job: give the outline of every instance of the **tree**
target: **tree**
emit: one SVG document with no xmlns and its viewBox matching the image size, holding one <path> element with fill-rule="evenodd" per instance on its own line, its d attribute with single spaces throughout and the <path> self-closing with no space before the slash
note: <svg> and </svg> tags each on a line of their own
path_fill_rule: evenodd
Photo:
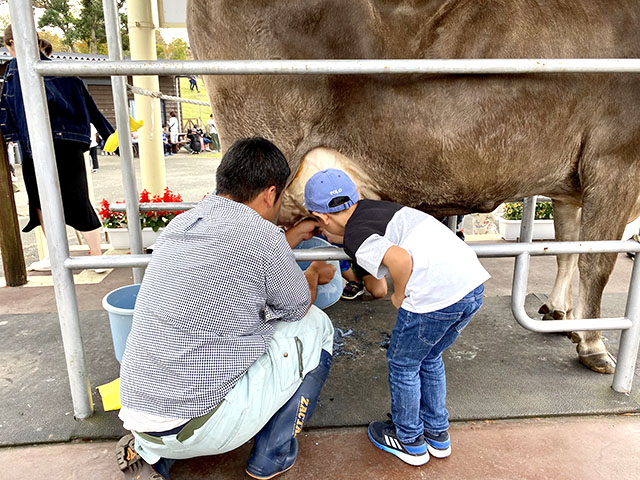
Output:
<svg viewBox="0 0 640 480">
<path fill-rule="evenodd" d="M 91 0 L 82 0 L 82 5 L 79 17 L 74 21 L 76 28 L 74 33 L 78 39 L 84 42 L 87 46 L 88 53 L 96 54 L 98 51 L 98 43 L 106 43 L 106 36 L 103 10 L 101 1 Z"/>
<path fill-rule="evenodd" d="M 38 8 L 43 8 L 44 12 L 38 23 L 38 29 L 47 26 L 60 28 L 64 33 L 63 40 L 64 45 L 72 52 L 76 51 L 74 47 L 74 43 L 76 39 L 74 33 L 75 20 L 69 0 L 36 0 L 33 5 Z"/>
<path fill-rule="evenodd" d="M 167 45 L 159 31 L 160 30 L 155 30 L 156 51 L 156 55 L 158 59 L 167 59 Z"/>
<path fill-rule="evenodd" d="M 167 49 L 167 58 L 175 60 L 185 60 L 189 59 L 190 55 L 189 47 L 185 41 L 179 38 L 176 38 L 168 44 Z"/>
<path fill-rule="evenodd" d="M 77 3 L 69 0 L 36 0 L 33 4 L 37 7 L 46 9 L 38 24 L 39 29 L 47 26 L 60 28 L 64 33 L 63 42 L 70 51 L 82 51 L 90 53 L 106 53 L 106 36 L 102 0 L 81 0 L 80 8 L 75 17 L 72 5 Z M 127 18 L 125 11 L 125 0 L 117 0 L 117 6 L 120 18 L 120 25 L 122 36 L 122 46 L 124 51 L 129 51 L 129 44 Z"/>
</svg>

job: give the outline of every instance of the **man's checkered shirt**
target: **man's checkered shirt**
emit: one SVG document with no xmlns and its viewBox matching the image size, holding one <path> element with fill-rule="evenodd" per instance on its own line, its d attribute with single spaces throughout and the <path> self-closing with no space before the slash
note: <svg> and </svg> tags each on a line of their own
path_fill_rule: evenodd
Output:
<svg viewBox="0 0 640 480">
<path fill-rule="evenodd" d="M 121 368 L 121 403 L 130 409 L 160 416 L 189 419 L 206 414 L 220 402 L 255 361 L 266 352 L 273 335 L 272 320 L 299 321 L 305 314 L 311 301 L 308 284 L 281 229 L 264 219 L 250 207 L 216 195 L 209 195 L 195 208 L 176 217 L 159 237 L 136 302 L 132 329 L 128 338 Z"/>
</svg>

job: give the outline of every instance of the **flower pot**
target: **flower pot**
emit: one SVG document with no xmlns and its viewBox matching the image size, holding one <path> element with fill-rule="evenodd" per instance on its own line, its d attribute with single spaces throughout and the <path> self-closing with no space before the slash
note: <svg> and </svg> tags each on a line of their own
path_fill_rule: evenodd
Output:
<svg viewBox="0 0 640 480">
<path fill-rule="evenodd" d="M 128 228 L 119 228 L 115 229 L 111 228 L 107 228 L 105 231 L 107 235 L 109 243 L 111 243 L 112 248 L 117 249 L 130 249 L 129 240 L 129 235 Z M 163 230 L 161 227 L 156 233 L 149 227 L 142 228 L 142 238 L 143 248 L 147 248 L 154 243 Z"/>
<path fill-rule="evenodd" d="M 498 225 L 501 236 L 506 240 L 517 240 L 520 235 L 521 220 L 508 220 L 498 216 Z M 533 240 L 551 240 L 555 238 L 553 220 L 534 220 L 533 229 Z"/>
</svg>

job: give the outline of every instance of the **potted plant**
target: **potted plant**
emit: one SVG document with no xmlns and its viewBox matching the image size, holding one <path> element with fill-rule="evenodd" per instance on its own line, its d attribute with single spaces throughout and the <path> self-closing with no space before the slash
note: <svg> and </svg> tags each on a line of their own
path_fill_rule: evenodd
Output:
<svg viewBox="0 0 640 480">
<path fill-rule="evenodd" d="M 517 240 L 519 237 L 523 206 L 522 202 L 511 202 L 505 203 L 502 215 L 498 216 L 498 225 L 501 236 L 506 240 Z M 549 201 L 536 203 L 533 230 L 533 239 L 538 240 L 553 239 L 555 238 L 553 222 L 553 204 Z"/>
<path fill-rule="evenodd" d="M 110 204 L 105 198 L 100 202 L 101 209 L 98 214 L 101 217 L 108 239 L 114 249 L 129 249 L 129 242 L 126 212 L 114 212 L 110 210 Z M 177 215 L 183 211 L 156 211 L 140 212 L 139 219 L 142 228 L 143 248 L 146 248 L 154 243 L 164 227 Z M 173 193 L 169 188 L 165 188 L 163 195 L 156 195 L 152 196 L 146 189 L 141 192 L 139 200 L 140 203 L 159 203 L 182 202 L 182 198 L 180 194 Z M 121 201 L 116 203 L 125 203 Z"/>
</svg>

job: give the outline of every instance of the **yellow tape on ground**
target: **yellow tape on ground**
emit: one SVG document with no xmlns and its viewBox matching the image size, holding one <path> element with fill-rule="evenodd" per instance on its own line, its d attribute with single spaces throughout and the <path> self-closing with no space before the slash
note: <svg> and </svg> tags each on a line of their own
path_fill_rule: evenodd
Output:
<svg viewBox="0 0 640 480">
<path fill-rule="evenodd" d="M 121 408 L 120 396 L 120 378 L 115 379 L 115 380 L 104 385 L 98 386 L 97 389 L 102 399 L 104 411 L 108 411 L 117 410 Z"/>
</svg>

